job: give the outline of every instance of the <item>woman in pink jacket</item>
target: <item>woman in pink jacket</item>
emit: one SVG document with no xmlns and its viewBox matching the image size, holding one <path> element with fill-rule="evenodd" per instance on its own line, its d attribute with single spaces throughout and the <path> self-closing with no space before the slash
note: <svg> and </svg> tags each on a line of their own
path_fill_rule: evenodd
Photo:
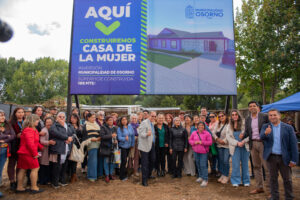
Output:
<svg viewBox="0 0 300 200">
<path fill-rule="evenodd" d="M 209 148 L 212 144 L 212 138 L 209 132 L 205 130 L 205 126 L 204 122 L 199 122 L 197 125 L 197 131 L 194 131 L 190 137 L 189 142 L 192 147 L 194 154 L 196 165 L 198 172 L 198 179 L 195 181 L 201 183 L 201 187 L 206 187 L 208 183 L 208 163 L 207 165 L 208 160 L 208 156 Z"/>
</svg>

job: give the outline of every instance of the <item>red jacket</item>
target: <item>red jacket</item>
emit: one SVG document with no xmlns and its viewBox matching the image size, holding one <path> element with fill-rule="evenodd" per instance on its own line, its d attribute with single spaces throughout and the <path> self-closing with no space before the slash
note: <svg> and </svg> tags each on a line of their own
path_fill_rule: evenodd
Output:
<svg viewBox="0 0 300 200">
<path fill-rule="evenodd" d="M 38 149 L 42 149 L 43 147 L 44 146 L 40 144 L 39 139 L 39 133 L 36 129 L 35 131 L 33 128 L 26 127 L 22 132 L 20 140 L 20 145 L 19 149 L 17 153 L 20 154 L 28 155 L 34 157 L 36 157 L 38 154 Z"/>
</svg>

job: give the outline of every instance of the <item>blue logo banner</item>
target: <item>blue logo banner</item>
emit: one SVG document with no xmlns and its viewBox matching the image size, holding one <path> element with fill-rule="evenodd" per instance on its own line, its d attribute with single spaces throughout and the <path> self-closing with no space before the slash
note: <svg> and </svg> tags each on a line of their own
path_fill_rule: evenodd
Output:
<svg viewBox="0 0 300 200">
<path fill-rule="evenodd" d="M 237 95 L 233 20 L 233 9 L 232 0 L 115 0 L 74 0 L 73 30 L 71 60 L 71 94 L 152 94 L 175 95 Z"/>
</svg>

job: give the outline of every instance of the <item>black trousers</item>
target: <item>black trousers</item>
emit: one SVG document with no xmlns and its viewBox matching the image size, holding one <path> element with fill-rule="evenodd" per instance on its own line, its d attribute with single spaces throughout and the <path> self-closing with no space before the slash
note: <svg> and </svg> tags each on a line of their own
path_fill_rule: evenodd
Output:
<svg viewBox="0 0 300 200">
<path fill-rule="evenodd" d="M 129 153 L 130 149 L 119 148 L 121 149 L 121 158 L 120 173 L 120 180 L 124 180 L 122 179 L 126 178 L 127 174 L 126 166 Z"/>
<path fill-rule="evenodd" d="M 50 162 L 51 172 L 51 182 L 54 186 L 58 186 L 59 182 L 63 184 L 67 183 L 66 182 L 66 170 L 68 165 L 68 161 L 66 160 L 64 164 L 60 164 L 61 159 L 61 155 L 57 155 L 57 162 Z"/>
<path fill-rule="evenodd" d="M 170 153 L 169 148 L 167 148 L 167 153 L 166 151 L 167 156 L 167 160 L 168 172 L 172 174 L 173 172 L 172 164 L 173 166 L 172 159 L 172 155 Z"/>
<path fill-rule="evenodd" d="M 278 181 L 278 173 L 279 171 L 282 177 L 285 193 L 285 198 L 286 200 L 290 200 L 294 199 L 293 191 L 292 186 L 292 177 L 291 168 L 283 163 L 282 156 L 280 155 L 271 154 L 267 161 L 268 169 L 269 167 L 270 179 L 270 188 L 271 190 L 272 200 L 279 200 Z"/>
<path fill-rule="evenodd" d="M 58 186 L 60 175 L 60 173 L 62 165 L 60 163 L 60 155 L 57 155 L 57 162 L 50 162 L 51 170 L 51 181 L 52 185 L 57 186 Z"/>
<path fill-rule="evenodd" d="M 48 165 L 40 165 L 40 170 L 39 168 L 38 174 L 39 184 L 44 185 L 46 185 L 49 181 L 50 183 L 50 166 Z"/>
<path fill-rule="evenodd" d="M 73 176 L 71 175 L 76 174 L 77 162 L 71 161 L 72 160 L 67 160 L 68 164 L 67 169 L 67 175 L 69 176 Z"/>
<path fill-rule="evenodd" d="M 158 172 L 161 171 L 165 171 L 166 169 L 165 165 L 166 163 L 166 158 L 167 148 L 165 147 L 158 147 L 158 149 L 156 149 L 156 164 L 157 162 L 156 168 Z"/>
<path fill-rule="evenodd" d="M 153 142 L 151 150 L 148 152 L 146 152 L 140 151 L 141 155 L 141 161 L 142 175 L 142 179 L 143 183 L 147 183 L 148 178 L 150 177 L 155 166 L 155 161 L 156 157 L 155 146 Z"/>
<path fill-rule="evenodd" d="M 59 182 L 63 184 L 66 184 L 67 182 L 67 171 L 69 163 L 67 158 L 66 160 L 61 166 L 59 178 Z"/>
<path fill-rule="evenodd" d="M 173 175 L 176 176 L 181 176 L 183 165 L 183 161 L 184 151 L 174 151 L 174 149 L 172 153 L 173 167 Z"/>
</svg>

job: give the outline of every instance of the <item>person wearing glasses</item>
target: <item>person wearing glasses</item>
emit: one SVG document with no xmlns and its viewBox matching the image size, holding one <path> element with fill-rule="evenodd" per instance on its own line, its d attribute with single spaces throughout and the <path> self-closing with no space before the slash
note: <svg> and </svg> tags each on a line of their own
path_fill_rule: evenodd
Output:
<svg viewBox="0 0 300 200">
<path fill-rule="evenodd" d="M 96 115 L 96 121 L 100 127 L 103 126 L 105 121 L 104 122 L 105 116 L 105 112 L 103 111 L 98 111 Z"/>
<path fill-rule="evenodd" d="M 231 182 L 234 187 L 238 187 L 241 182 L 244 186 L 249 187 L 250 185 L 250 180 L 248 164 L 250 152 L 249 154 L 249 137 L 242 139 L 241 140 L 240 135 L 244 133 L 245 129 L 244 121 L 241 116 L 237 110 L 232 110 L 231 113 L 230 125 L 229 130 L 229 134 L 227 135 L 227 139 L 229 144 L 229 148 L 230 154 L 232 157 L 232 165 Z M 241 170 L 242 172 L 242 177 L 241 174 Z M 240 167 L 241 165 L 241 169 L 240 171 Z"/>
<path fill-rule="evenodd" d="M 229 179 L 229 172 L 230 168 L 229 159 L 230 158 L 228 142 L 226 137 L 229 132 L 229 122 L 228 118 L 225 113 L 226 112 L 220 111 L 218 117 L 219 115 L 219 122 L 218 124 L 213 131 L 213 137 L 215 140 L 217 144 L 218 154 L 218 160 L 220 164 L 219 166 L 219 170 L 221 174 L 221 177 L 217 181 L 223 184 L 224 184 L 228 183 Z"/>
<path fill-rule="evenodd" d="M 216 175 L 218 178 L 218 175 L 220 175 L 217 169 L 217 162 L 218 164 L 218 170 L 220 167 L 219 168 L 218 156 L 212 153 L 214 152 L 210 151 L 209 153 L 209 161 L 211 170 L 210 175 Z M 217 116 L 215 112 L 214 114 L 213 112 L 209 114 L 210 123 L 209 124 L 209 130 L 214 130 L 218 124 Z M 213 138 L 213 147 L 217 146 L 216 145 L 216 142 Z"/>
<path fill-rule="evenodd" d="M 156 112 L 152 111 L 149 115 L 148 118 L 143 121 L 140 125 L 138 129 L 138 142 L 139 140 L 138 147 L 139 151 L 140 149 L 141 157 L 142 177 L 142 185 L 146 187 L 147 185 L 148 187 L 148 179 L 151 178 L 155 178 L 151 176 L 152 174 L 152 170 L 154 169 L 155 165 L 155 161 L 156 157 L 155 152 L 155 139 L 156 141 L 154 124 L 156 119 Z"/>
<path fill-rule="evenodd" d="M 65 164 L 67 157 L 70 152 L 71 148 L 72 137 L 75 132 L 72 125 L 68 124 L 65 122 L 66 118 L 66 116 L 64 112 L 59 112 L 57 116 L 56 120 L 49 130 L 49 140 L 51 140 L 56 141 L 54 145 L 49 146 L 49 158 L 51 169 L 51 180 L 52 186 L 56 189 L 60 187 L 58 186 L 66 186 L 66 177 L 65 179 L 66 168 Z"/>
<path fill-rule="evenodd" d="M 188 176 L 195 176 L 196 174 L 196 168 L 194 160 L 194 153 L 191 145 L 188 145 L 188 151 L 185 153 L 184 154 L 183 160 L 184 164 L 184 173 Z M 197 130 L 198 129 L 194 126 L 192 126 L 192 117 L 189 115 L 185 115 L 184 118 L 185 120 L 184 127 L 187 132 L 188 136 L 188 140 L 189 139 L 193 132 Z"/>
<path fill-rule="evenodd" d="M 174 120 L 174 125 L 171 129 L 170 134 L 170 144 L 169 142 L 170 148 L 170 154 L 172 154 L 173 166 L 173 178 L 180 178 L 182 177 L 183 159 L 184 153 L 187 152 L 188 144 L 188 135 L 186 129 L 181 126 L 181 121 L 179 117 L 175 117 Z"/>
</svg>

